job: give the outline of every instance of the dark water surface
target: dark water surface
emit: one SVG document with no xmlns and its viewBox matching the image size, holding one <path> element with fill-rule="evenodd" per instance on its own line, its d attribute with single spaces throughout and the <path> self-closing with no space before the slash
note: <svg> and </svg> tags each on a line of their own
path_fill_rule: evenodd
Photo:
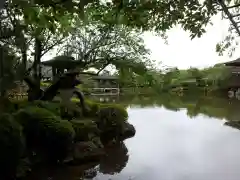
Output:
<svg viewBox="0 0 240 180">
<path fill-rule="evenodd" d="M 240 105 L 239 101 L 232 101 L 224 99 L 210 98 L 187 98 L 181 97 L 169 100 L 168 97 L 151 99 L 147 98 L 133 99 L 128 103 L 129 122 L 135 126 L 136 130 L 136 136 L 125 141 L 121 146 L 109 150 L 109 156 L 104 159 L 97 168 L 98 173 L 91 179 L 98 180 L 189 180 L 240 180 L 240 132 L 237 128 L 240 120 Z M 55 171 L 51 175 L 36 171 L 34 180 L 40 179 L 45 180 L 49 179 L 56 180 L 69 180 L 82 179 L 81 174 L 83 167 L 76 167 L 72 168 L 63 168 Z M 225 121 L 233 122 L 234 127 L 224 125 Z"/>
</svg>

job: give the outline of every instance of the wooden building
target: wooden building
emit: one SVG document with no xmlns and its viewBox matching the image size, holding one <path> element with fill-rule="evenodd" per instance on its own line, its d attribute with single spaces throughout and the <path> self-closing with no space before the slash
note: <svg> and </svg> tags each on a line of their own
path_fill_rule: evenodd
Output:
<svg viewBox="0 0 240 180">
<path fill-rule="evenodd" d="M 118 95 L 120 93 L 120 89 L 118 79 L 118 77 L 112 76 L 108 76 L 105 75 L 101 76 L 93 76 L 92 78 L 94 81 L 94 86 L 92 90 L 92 95 Z"/>
<path fill-rule="evenodd" d="M 240 88 L 240 58 L 237 59 L 232 61 L 231 61 L 223 63 L 228 69 L 229 70 L 231 74 L 228 80 L 227 87 L 231 88 L 236 89 Z"/>
</svg>

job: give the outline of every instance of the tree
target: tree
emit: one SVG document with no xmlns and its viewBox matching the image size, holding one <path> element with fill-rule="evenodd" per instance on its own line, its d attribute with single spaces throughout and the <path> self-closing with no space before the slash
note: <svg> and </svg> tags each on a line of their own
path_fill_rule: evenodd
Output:
<svg viewBox="0 0 240 180">
<path fill-rule="evenodd" d="M 218 1 L 218 6 L 222 11 L 222 19 L 227 19 L 230 21 L 230 25 L 228 30 L 229 32 L 229 34 L 220 42 L 216 45 L 216 51 L 220 54 L 218 55 L 223 55 L 227 50 L 228 55 L 231 57 L 235 51 L 239 44 L 239 42 L 240 30 L 238 25 L 240 5 L 240 1 L 238 0 L 232 1 L 234 0 L 228 0 L 224 1 Z"/>
<path fill-rule="evenodd" d="M 31 59 L 33 59 L 32 67 L 33 71 L 34 78 L 40 88 L 41 70 L 40 64 L 41 60 L 41 57 L 57 45 L 61 44 L 63 40 L 68 34 L 73 26 L 69 14 L 65 14 L 60 18 L 56 16 L 54 18 L 58 20 L 58 21 L 53 22 L 53 18 L 49 19 L 48 15 L 52 13 L 51 9 L 38 6 L 27 6 L 24 10 L 22 4 L 15 4 L 18 2 L 9 0 L 6 7 L 0 11 L 2 11 L 1 16 L 1 29 L 7 29 L 9 33 L 5 35 L 2 32 L 4 38 L 1 38 L 0 40 L 7 48 L 12 50 L 12 52 L 21 57 L 22 79 L 25 74 L 27 66 L 27 62 Z M 33 56 L 33 58 L 30 57 Z"/>
<path fill-rule="evenodd" d="M 145 48 L 144 42 L 140 35 L 141 33 L 130 29 L 124 26 L 112 26 L 101 24 L 90 24 L 76 30 L 67 41 L 60 49 L 60 53 L 73 56 L 77 60 L 83 62 L 82 69 L 87 70 L 85 69 L 94 68 L 98 70 L 97 74 L 104 70 L 107 66 L 112 65 L 118 70 L 122 68 L 128 69 L 136 73 L 143 74 L 147 69 L 146 65 L 151 63 L 148 58 L 149 50 Z"/>
<path fill-rule="evenodd" d="M 211 16 L 217 13 L 216 5 L 217 5 L 216 1 L 208 0 L 201 1 L 197 0 L 187 1 L 189 0 L 180 0 L 176 1 L 172 0 L 166 1 L 160 1 L 144 0 L 140 1 L 114 0 L 106 2 L 101 1 L 85 0 L 77 1 L 71 0 L 54 2 L 54 0 L 46 1 L 47 0 L 42 1 L 38 0 L 33 2 L 31 1 L 26 1 L 14 0 L 10 2 L 6 1 L 13 5 L 22 8 L 25 14 L 31 14 L 33 7 L 38 7 L 40 6 L 47 10 L 46 19 L 50 22 L 54 24 L 60 20 L 54 17 L 62 17 L 65 13 L 74 14 L 78 14 L 78 16 L 84 20 L 100 21 L 109 24 L 124 24 L 130 27 L 143 29 L 144 30 L 154 30 L 160 32 L 164 32 L 179 23 L 185 30 L 191 31 L 192 37 L 200 36 L 204 32 L 205 25 L 209 23 Z M 36 22 L 35 18 L 30 21 Z"/>
<path fill-rule="evenodd" d="M 200 82 L 203 78 L 203 74 L 199 69 L 195 68 L 190 68 L 189 70 L 188 68 L 188 72 L 192 75 L 190 76 L 195 79 L 197 84 L 200 84 Z"/>
<path fill-rule="evenodd" d="M 7 14 L 7 26 L 2 27 L 3 20 L 1 20 L 1 31 L 8 29 L 8 33 L 4 35 L 4 39 L 11 40 L 11 38 L 15 38 L 12 44 L 16 45 L 21 53 L 22 61 L 26 65 L 27 52 L 31 45 L 27 43 L 34 41 L 34 63 L 33 63 L 35 79 L 39 81 L 40 73 L 40 68 L 41 56 L 43 51 L 44 41 L 49 42 L 46 33 L 53 35 L 52 37 L 67 37 L 73 28 L 78 29 L 82 26 L 91 23 L 95 25 L 100 24 L 104 25 L 109 28 L 114 30 L 124 25 L 131 30 L 141 30 L 139 31 L 154 30 L 163 36 L 167 30 L 179 24 L 187 31 L 191 32 L 191 38 L 199 37 L 205 32 L 204 27 L 211 22 L 211 17 L 218 12 L 218 5 L 216 1 L 206 0 L 201 3 L 197 0 L 190 1 L 186 0 L 181 0 L 175 1 L 171 0 L 167 1 L 130 1 L 114 0 L 107 3 L 99 0 L 95 1 L 91 0 L 89 1 L 85 0 L 77 1 L 69 0 L 56 2 L 55 0 L 45 1 L 34 1 L 6 0 L 6 4 L 2 14 Z M 117 68 L 129 66 L 132 69 L 142 69 L 140 73 L 146 72 L 145 66 L 146 62 L 140 61 L 134 57 L 134 58 L 122 61 L 123 57 L 121 53 L 122 50 L 118 50 L 118 55 L 121 54 L 120 58 L 115 58 L 114 63 Z M 110 57 L 106 53 L 99 56 L 105 58 L 94 64 L 100 71 L 107 65 Z M 134 67 L 130 64 L 135 64 Z"/>
</svg>

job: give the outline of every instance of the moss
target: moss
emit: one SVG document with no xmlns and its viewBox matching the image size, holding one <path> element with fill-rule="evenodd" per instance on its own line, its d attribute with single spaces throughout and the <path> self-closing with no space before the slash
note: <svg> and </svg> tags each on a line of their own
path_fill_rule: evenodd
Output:
<svg viewBox="0 0 240 180">
<path fill-rule="evenodd" d="M 72 124 L 76 134 L 75 139 L 75 141 L 88 141 L 97 136 L 98 136 L 100 132 L 98 128 L 96 123 L 91 120 L 73 120 L 69 122 L 73 123 Z"/>
<path fill-rule="evenodd" d="M 125 117 L 121 119 L 126 120 L 128 118 L 128 114 L 126 110 L 126 107 L 123 106 L 118 104 L 110 104 L 95 102 L 87 99 L 86 101 L 85 99 L 85 102 L 89 110 L 88 115 L 90 117 L 96 117 L 98 116 L 98 112 L 102 109 L 108 108 L 112 108 L 119 112 L 119 116 L 121 113 L 121 117 Z"/>
<path fill-rule="evenodd" d="M 100 112 L 102 109 L 109 108 L 114 109 L 117 114 L 115 115 L 118 115 L 118 119 L 124 121 L 126 121 L 128 118 L 128 114 L 125 107 L 121 105 L 117 104 L 100 104 Z"/>
<path fill-rule="evenodd" d="M 89 110 L 88 111 L 88 116 L 93 117 L 97 116 L 97 112 L 98 112 L 100 107 L 100 103 L 95 102 L 87 100 L 85 102 Z"/>
<path fill-rule="evenodd" d="M 123 108 L 118 106 L 103 106 L 99 108 L 97 122 L 103 124 L 105 125 L 103 126 L 113 126 L 121 124 L 127 120 L 128 119 L 128 115 L 127 111 Z"/>
<path fill-rule="evenodd" d="M 24 150 L 25 145 L 24 140 L 24 138 L 22 132 L 22 128 L 20 124 L 15 121 L 11 115 L 7 114 L 3 114 L 0 118 L 0 142 L 1 146 L 0 151 L 0 164 L 3 165 L 0 169 L 1 178 L 5 179 L 3 178 L 6 176 L 13 175 L 16 173 L 16 169 Z"/>
<path fill-rule="evenodd" d="M 69 148 L 72 144 L 75 134 L 75 132 L 70 122 L 62 120 L 51 112 L 46 109 L 34 106 L 30 107 L 27 107 L 18 111 L 15 115 L 15 117 L 19 123 L 23 126 L 24 134 L 25 132 L 28 148 L 32 149 L 37 152 L 45 154 L 48 159 L 53 161 L 62 160 L 65 158 Z"/>
<path fill-rule="evenodd" d="M 9 99 L 0 97 L 0 113 L 8 113 L 13 111 L 14 110 L 14 106 Z"/>
<path fill-rule="evenodd" d="M 23 101 L 12 101 L 13 106 L 15 107 L 14 111 L 10 111 L 13 112 L 15 112 L 20 109 L 26 108 L 27 107 L 31 107 L 33 106 L 42 108 L 46 109 L 50 111 L 55 115 L 57 116 L 61 116 L 64 119 L 70 119 L 80 117 L 82 117 L 81 108 L 77 109 L 75 110 L 77 111 L 72 110 L 68 110 L 64 105 L 59 102 L 54 102 L 42 101 L 38 100 L 31 102 L 29 102 L 25 100 Z"/>
<path fill-rule="evenodd" d="M 99 103 L 88 100 L 86 100 L 86 103 L 89 109 L 88 116 L 94 119 L 97 126 L 101 132 L 101 136 L 100 134 L 101 140 L 105 141 L 105 137 L 106 137 L 106 142 L 107 140 L 116 138 L 121 135 L 124 129 L 124 125 L 128 118 L 128 114 L 126 110 L 126 107 L 116 104 L 107 104 Z"/>
<path fill-rule="evenodd" d="M 98 114 L 96 121 L 97 124 L 102 133 L 101 136 L 101 142 L 102 140 L 103 144 L 107 144 L 110 141 L 115 140 L 119 140 L 120 137 L 124 130 L 124 126 L 126 121 L 128 117 L 127 111 L 123 108 L 120 106 L 104 106 L 99 109 Z"/>
<path fill-rule="evenodd" d="M 62 115 L 61 114 L 61 106 L 63 106 L 59 103 L 54 102 L 42 101 L 35 101 L 30 105 L 34 105 L 39 107 L 44 108 L 50 111 L 54 114 L 58 116 Z"/>
</svg>

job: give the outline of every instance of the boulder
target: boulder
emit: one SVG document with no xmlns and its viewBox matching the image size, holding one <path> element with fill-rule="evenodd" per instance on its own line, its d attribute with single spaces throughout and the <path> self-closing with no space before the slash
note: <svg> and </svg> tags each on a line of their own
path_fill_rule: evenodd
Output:
<svg viewBox="0 0 240 180">
<path fill-rule="evenodd" d="M 102 132 L 101 136 L 101 140 L 105 147 L 111 144 L 114 144 L 121 141 L 125 140 L 125 139 L 133 137 L 135 135 L 136 131 L 133 125 L 127 122 L 123 122 L 121 126 L 117 126 L 113 127 L 112 125 L 112 128 L 106 131 Z"/>
<path fill-rule="evenodd" d="M 123 130 L 121 134 L 120 135 L 120 140 L 122 141 L 128 138 L 130 138 L 134 136 L 135 136 L 136 131 L 134 126 L 131 124 L 127 122 L 126 121 L 123 125 Z"/>
<path fill-rule="evenodd" d="M 83 142 L 79 142 L 75 143 L 73 150 L 72 157 L 72 159 L 71 160 L 67 162 L 67 164 L 72 165 L 80 165 L 80 164 L 92 162 L 99 161 L 102 156 L 106 154 L 105 153 L 104 149 L 99 147 L 92 142 L 90 141 L 81 141 Z"/>
</svg>

